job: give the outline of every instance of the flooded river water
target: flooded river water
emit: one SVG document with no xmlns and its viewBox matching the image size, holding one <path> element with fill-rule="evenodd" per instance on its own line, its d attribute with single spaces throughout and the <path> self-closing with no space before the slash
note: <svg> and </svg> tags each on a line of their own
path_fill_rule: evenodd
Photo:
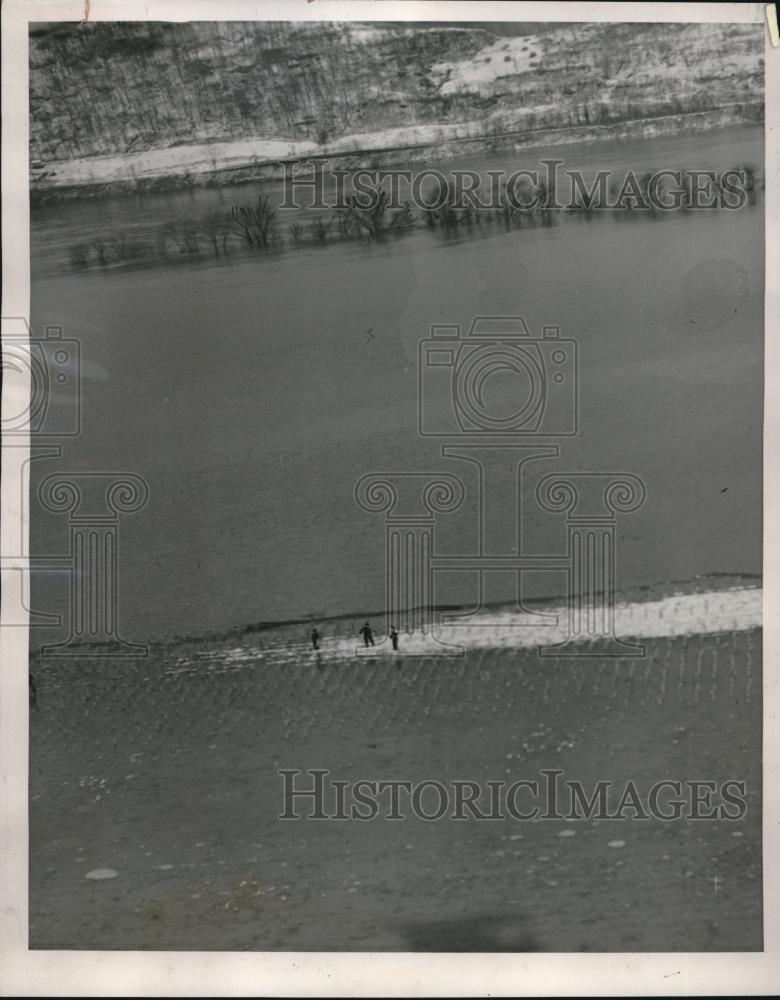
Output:
<svg viewBox="0 0 780 1000">
<path fill-rule="evenodd" d="M 434 323 L 469 324 L 476 315 L 523 315 L 534 337 L 550 324 L 579 344 L 581 431 L 563 442 L 558 461 L 537 463 L 528 478 L 523 530 L 531 551 L 547 553 L 561 549 L 561 524 L 536 511 L 532 492 L 540 475 L 550 471 L 632 471 L 646 483 L 647 502 L 619 523 L 619 586 L 632 587 L 717 573 L 760 573 L 763 322 L 763 198 L 739 211 L 674 212 L 650 218 L 606 213 L 590 219 L 564 214 L 550 227 L 507 230 L 495 224 L 443 235 L 421 226 L 399 238 L 300 245 L 267 252 L 74 273 L 67 264 L 67 247 L 100 234 L 185 219 L 255 197 L 252 187 L 71 203 L 34 209 L 32 223 L 32 319 L 36 332 L 53 323 L 82 344 L 82 433 L 66 443 L 61 459 L 33 462 L 33 484 L 52 471 L 133 472 L 148 481 L 151 498 L 144 509 L 122 521 L 119 571 L 122 629 L 128 638 L 144 641 L 232 628 L 254 622 L 377 612 L 384 604 L 383 524 L 356 507 L 354 485 L 365 473 L 390 470 L 458 472 L 471 492 L 477 486 L 467 463 L 441 457 L 437 442 L 418 435 L 417 345 Z M 537 163 L 544 156 L 558 156 L 569 166 L 646 170 L 664 166 L 715 169 L 764 160 L 761 129 L 744 128 L 689 137 L 543 150 L 455 165 L 483 170 Z M 31 552 L 59 554 L 68 549 L 65 522 L 33 507 Z M 475 544 L 474 508 L 468 504 L 440 526 L 443 547 Z M 33 604 L 48 609 L 66 601 L 67 576 L 52 573 L 36 578 Z M 561 593 L 561 581 L 529 577 L 529 597 Z M 469 600 L 455 582 L 450 600 Z M 517 499 L 506 493 L 509 519 Z"/>
</svg>

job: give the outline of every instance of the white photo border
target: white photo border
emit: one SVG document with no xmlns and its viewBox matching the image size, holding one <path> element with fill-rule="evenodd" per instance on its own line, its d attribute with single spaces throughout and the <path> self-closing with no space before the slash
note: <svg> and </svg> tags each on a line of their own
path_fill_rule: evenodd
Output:
<svg viewBox="0 0 780 1000">
<path fill-rule="evenodd" d="M 765 23 L 766 160 L 765 413 L 764 440 L 764 795 L 763 800 L 764 952 L 758 953 L 465 954 L 355 953 L 106 952 L 28 950 L 28 783 L 28 637 L 25 629 L 0 627 L 0 990 L 3 995 L 210 996 L 363 996 L 684 995 L 775 994 L 780 986 L 780 923 L 776 901 L 780 896 L 780 768 L 778 664 L 780 660 L 780 208 L 780 49 L 770 46 L 763 4 L 466 2 L 462 0 L 425 0 L 418 2 L 375 0 L 101 0 L 5 1 L 2 8 L 2 261 L 3 267 L 2 316 L 30 316 L 30 288 L 28 144 L 28 23 L 38 21 L 187 20 L 568 21 Z M 19 510 L 26 447 L 3 448 L 0 536 L 3 551 L 12 551 L 22 525 L 26 538 L 28 510 Z M 18 619 L 20 597 L 4 586 L 0 623 Z"/>
</svg>

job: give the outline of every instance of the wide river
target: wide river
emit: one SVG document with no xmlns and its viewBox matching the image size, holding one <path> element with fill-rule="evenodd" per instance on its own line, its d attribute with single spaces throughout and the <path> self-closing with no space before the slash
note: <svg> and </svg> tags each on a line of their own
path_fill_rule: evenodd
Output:
<svg viewBox="0 0 780 1000">
<path fill-rule="evenodd" d="M 533 485 L 541 474 L 554 471 L 633 472 L 647 484 L 646 504 L 619 521 L 618 586 L 624 588 L 687 580 L 703 574 L 759 574 L 761 569 L 763 334 L 763 198 L 739 211 L 673 212 L 660 217 L 561 217 L 553 227 L 507 230 L 497 224 L 445 237 L 422 226 L 397 239 L 301 245 L 263 253 L 73 272 L 67 264 L 67 247 L 105 233 L 195 217 L 254 197 L 254 187 L 64 203 L 35 209 L 32 216 L 32 321 L 36 332 L 53 323 L 82 344 L 81 435 L 64 443 L 62 458 L 34 461 L 33 486 L 52 471 L 136 473 L 149 483 L 149 505 L 119 522 L 120 620 L 125 638 L 141 641 L 221 631 L 255 622 L 380 612 L 384 603 L 383 517 L 360 512 L 353 497 L 356 481 L 367 472 L 448 471 L 462 476 L 470 499 L 457 514 L 440 516 L 441 548 L 464 554 L 476 550 L 474 466 L 441 455 L 438 441 L 418 435 L 417 345 L 434 323 L 469 325 L 474 315 L 524 315 L 533 336 L 550 324 L 579 344 L 581 432 L 559 440 L 560 458 L 532 463 L 523 497 L 523 543 L 531 553 L 554 554 L 566 549 L 566 530 L 559 517 L 536 510 Z M 763 130 L 747 127 L 698 135 L 542 150 L 444 165 L 482 170 L 535 164 L 544 156 L 564 158 L 568 167 L 650 170 L 657 167 L 713 169 L 763 161 Z M 67 522 L 32 503 L 32 554 L 57 555 L 68 551 Z M 40 575 L 32 592 L 35 609 L 62 609 L 67 601 L 67 572 Z M 527 578 L 528 596 L 560 595 L 564 581 L 540 572 Z M 455 580 L 443 600 L 469 602 L 470 581 Z M 496 500 L 511 526 L 517 501 L 509 488 Z M 491 599 L 513 598 L 509 580 L 496 583 Z"/>
</svg>

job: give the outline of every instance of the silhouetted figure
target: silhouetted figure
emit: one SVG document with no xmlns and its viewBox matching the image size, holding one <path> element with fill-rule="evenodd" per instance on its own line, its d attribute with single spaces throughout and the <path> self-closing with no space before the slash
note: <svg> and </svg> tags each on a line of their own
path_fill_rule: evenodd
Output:
<svg viewBox="0 0 780 1000">
<path fill-rule="evenodd" d="M 390 632 L 389 634 L 391 639 L 393 651 L 398 651 L 398 644 L 399 634 L 395 627 L 391 626 Z"/>
<path fill-rule="evenodd" d="M 367 621 L 358 633 L 363 637 L 365 647 L 371 646 L 375 646 L 372 631 Z"/>
<path fill-rule="evenodd" d="M 319 646 L 320 634 L 316 627 L 312 629 L 311 636 L 312 646 L 314 650 L 318 650 Z"/>
<path fill-rule="evenodd" d="M 29 703 L 31 708 L 37 709 L 37 688 L 32 674 L 28 674 L 29 686 Z"/>
</svg>

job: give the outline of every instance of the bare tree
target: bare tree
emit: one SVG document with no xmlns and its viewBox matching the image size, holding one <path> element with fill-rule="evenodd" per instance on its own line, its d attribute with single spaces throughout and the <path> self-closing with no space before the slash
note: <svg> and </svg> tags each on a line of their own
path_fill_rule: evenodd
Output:
<svg viewBox="0 0 780 1000">
<path fill-rule="evenodd" d="M 233 227 L 240 237 L 250 246 L 258 246 L 267 247 L 273 240 L 273 227 L 277 209 L 271 207 L 269 196 L 260 195 L 255 206 L 234 206 L 232 210 Z"/>
<path fill-rule="evenodd" d="M 221 212 L 213 212 L 203 220 L 203 231 L 207 239 L 212 245 L 215 255 L 226 252 L 228 241 L 233 231 L 232 219 Z"/>
</svg>

